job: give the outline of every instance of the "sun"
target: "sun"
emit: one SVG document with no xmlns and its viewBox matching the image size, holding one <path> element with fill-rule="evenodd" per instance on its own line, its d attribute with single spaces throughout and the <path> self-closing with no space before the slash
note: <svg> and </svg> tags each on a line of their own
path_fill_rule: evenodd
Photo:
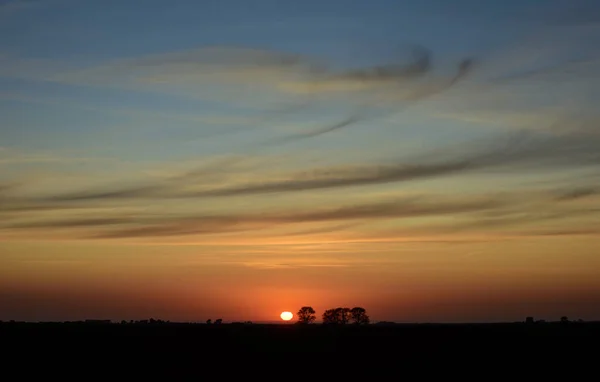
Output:
<svg viewBox="0 0 600 382">
<path fill-rule="evenodd" d="M 293 318 L 293 314 L 292 313 L 288 311 L 285 311 L 281 313 L 280 316 L 283 321 L 289 321 Z"/>
</svg>

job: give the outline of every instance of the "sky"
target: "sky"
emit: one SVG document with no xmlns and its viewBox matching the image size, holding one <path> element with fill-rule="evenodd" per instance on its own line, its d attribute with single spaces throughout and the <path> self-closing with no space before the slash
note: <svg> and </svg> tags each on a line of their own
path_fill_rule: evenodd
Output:
<svg viewBox="0 0 600 382">
<path fill-rule="evenodd" d="M 482 322 L 519 321 L 530 315 L 540 319 L 600 319 L 600 116 L 600 5 L 593 1 L 394 0 L 346 1 L 230 0 L 178 1 L 0 0 L 0 320 L 46 321 L 92 319 L 133 320 L 150 318 L 191 322 L 212 320 L 270 322 L 278 319 L 280 312 L 312 305 L 319 316 L 326 308 L 362 306 L 374 321 L 419 322 Z"/>
</svg>

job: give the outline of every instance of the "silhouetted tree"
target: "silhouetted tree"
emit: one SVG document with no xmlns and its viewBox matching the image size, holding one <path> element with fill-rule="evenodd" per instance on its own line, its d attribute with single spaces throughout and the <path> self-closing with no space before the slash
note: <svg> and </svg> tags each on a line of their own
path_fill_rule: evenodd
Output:
<svg viewBox="0 0 600 382">
<path fill-rule="evenodd" d="M 222 324 L 222 319 L 220 318 L 218 319 L 216 319 L 214 323 L 217 324 Z"/>
<path fill-rule="evenodd" d="M 354 323 L 357 324 L 369 324 L 370 320 L 368 314 L 367 316 L 366 311 L 364 308 L 360 307 L 355 307 L 350 310 L 350 312 L 351 316 Z"/>
<path fill-rule="evenodd" d="M 563 323 L 567 323 L 569 322 L 568 317 L 564 316 L 562 318 L 561 316 L 560 322 Z"/>
<path fill-rule="evenodd" d="M 206 322 L 206 324 L 212 324 L 212 320 L 210 319 L 209 318 Z"/>
<path fill-rule="evenodd" d="M 338 307 L 338 308 L 326 310 L 323 314 L 323 323 L 330 324 L 345 324 L 349 322 L 351 318 L 351 309 L 347 308 Z"/>
<path fill-rule="evenodd" d="M 308 306 L 304 306 L 297 312 L 298 322 L 308 324 L 313 322 L 316 318 L 315 313 L 316 313 L 314 309 L 312 307 Z"/>
<path fill-rule="evenodd" d="M 323 324 L 336 324 L 340 323 L 338 321 L 337 314 L 335 309 L 329 309 L 324 312 L 322 316 Z"/>
<path fill-rule="evenodd" d="M 348 308 L 344 308 L 340 307 L 335 309 L 338 320 L 340 324 L 345 324 L 349 322 L 352 316 L 351 315 L 351 310 Z"/>
</svg>

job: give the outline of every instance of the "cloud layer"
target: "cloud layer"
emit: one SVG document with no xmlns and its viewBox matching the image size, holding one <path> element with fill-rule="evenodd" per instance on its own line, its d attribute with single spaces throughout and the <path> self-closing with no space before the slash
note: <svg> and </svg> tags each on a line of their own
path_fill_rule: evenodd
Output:
<svg viewBox="0 0 600 382">
<path fill-rule="evenodd" d="M 189 236 L 266 234 L 295 236 L 327 234 L 349 240 L 349 236 L 388 237 L 397 231 L 415 236 L 499 230 L 523 226 L 523 232 L 566 232 L 565 227 L 556 224 L 578 218 L 581 226 L 570 226 L 571 232 L 597 232 L 587 221 L 598 214 L 598 187 L 588 178 L 554 187 L 531 190 L 514 182 L 525 177 L 587 171 L 598 173 L 600 162 L 600 119 L 594 109 L 579 113 L 585 108 L 565 90 L 574 77 L 598 73 L 598 60 L 591 57 L 549 63 L 533 68 L 513 68 L 487 82 L 476 76 L 503 62 L 462 56 L 439 65 L 436 55 L 425 47 L 415 46 L 408 51 L 411 58 L 359 67 L 339 67 L 324 59 L 292 53 L 242 47 L 217 46 L 128 58 L 71 69 L 36 63 L 46 68 L 33 77 L 51 83 L 183 96 L 202 102 L 208 100 L 233 108 L 227 116 L 238 132 L 293 123 L 342 105 L 345 112 L 333 113 L 330 123 L 317 122 L 311 127 L 277 136 L 269 133 L 265 143 L 251 152 L 160 176 L 141 177 L 124 172 L 115 183 L 70 186 L 66 181 L 59 191 L 49 189 L 37 194 L 27 192 L 29 184 L 0 183 L 0 230 L 11 235 L 66 234 L 79 239 L 121 239 Z M 309 153 L 295 157 L 293 166 L 279 166 L 284 159 L 262 153 L 305 138 L 327 150 L 324 138 L 333 146 L 342 140 L 334 132 L 360 124 L 361 132 L 372 131 L 380 119 L 397 116 L 386 144 L 395 154 L 386 160 L 369 160 L 356 156 L 335 165 L 312 162 Z M 461 131 L 464 123 L 502 117 L 518 119 L 520 114 L 503 104 L 506 97 L 520 102 L 530 89 L 517 87 L 526 84 L 533 87 L 550 83 L 565 85 L 550 96 L 542 91 L 535 92 L 538 99 L 555 98 L 544 113 L 539 105 L 527 105 L 528 115 L 525 131 L 498 132 L 476 139 L 465 133 L 459 143 L 446 142 L 445 128 Z M 415 119 L 403 119 L 411 109 L 437 99 L 439 105 L 467 100 L 475 111 L 451 112 L 452 118 L 442 119 L 447 126 L 428 128 L 428 145 L 408 153 L 402 151 L 408 144 L 399 124 L 410 125 Z M 47 163 L 62 164 L 58 156 L 21 156 L 3 151 L 0 161 L 5 164 Z M 10 75 L 26 77 L 35 72 L 35 64 L 25 65 L 9 57 L 0 62 Z M 207 120 L 181 114 L 178 118 L 201 125 Z M 425 114 L 444 115 L 435 106 L 421 109 Z M 485 96 L 490 104 L 490 114 L 478 107 Z M 247 118 L 234 113 L 242 109 L 258 111 Z M 250 162 L 250 158 L 266 158 L 254 166 L 235 167 Z M 585 87 L 579 87 L 581 100 L 594 92 Z M 117 171 L 118 161 L 106 163 Z M 161 172 L 151 166 L 146 172 Z M 528 56 L 521 61 L 537 61 Z M 555 102 L 562 97 L 566 104 Z"/>
<path fill-rule="evenodd" d="M 223 173 L 228 162 L 219 162 L 214 165 L 192 170 L 155 183 L 129 186 L 120 186 L 103 190 L 87 190 L 52 196 L 38 201 L 42 203 L 74 202 L 88 200 L 153 199 L 226 197 L 274 193 L 283 193 L 386 184 L 398 184 L 425 179 L 438 178 L 493 171 L 514 174 L 539 171 L 576 170 L 583 168 L 596 168 L 600 163 L 600 128 L 594 124 L 587 124 L 576 130 L 566 128 L 564 133 L 537 133 L 525 132 L 469 142 L 456 146 L 443 147 L 420 154 L 415 158 L 404 158 L 393 163 L 370 164 L 315 168 L 280 175 L 274 179 L 268 178 L 214 189 L 211 182 L 202 181 L 211 174 Z"/>
</svg>

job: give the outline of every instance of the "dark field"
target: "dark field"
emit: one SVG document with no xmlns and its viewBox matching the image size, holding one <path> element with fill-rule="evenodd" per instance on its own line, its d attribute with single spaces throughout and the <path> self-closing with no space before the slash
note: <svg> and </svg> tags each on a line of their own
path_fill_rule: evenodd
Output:
<svg viewBox="0 0 600 382">
<path fill-rule="evenodd" d="M 600 323 L 488 324 L 456 325 L 372 325 L 360 327 L 353 326 L 299 325 L 246 325 L 163 324 L 5 323 L 0 325 L 0 339 L 4 374 L 13 367 L 19 370 L 20 375 L 44 372 L 46 377 L 78 373 L 79 368 L 95 375 L 106 373 L 123 373 L 140 377 L 166 372 L 173 380 L 183 376 L 204 374 L 226 376 L 246 373 L 246 377 L 255 375 L 284 374 L 309 373 L 306 378 L 311 380 L 320 373 L 333 373 L 341 376 L 356 376 L 359 372 L 382 373 L 388 376 L 417 372 L 423 377 L 440 373 L 478 374 L 481 368 L 494 375 L 510 372 L 550 375 L 568 370 L 570 376 L 600 366 Z"/>
</svg>

